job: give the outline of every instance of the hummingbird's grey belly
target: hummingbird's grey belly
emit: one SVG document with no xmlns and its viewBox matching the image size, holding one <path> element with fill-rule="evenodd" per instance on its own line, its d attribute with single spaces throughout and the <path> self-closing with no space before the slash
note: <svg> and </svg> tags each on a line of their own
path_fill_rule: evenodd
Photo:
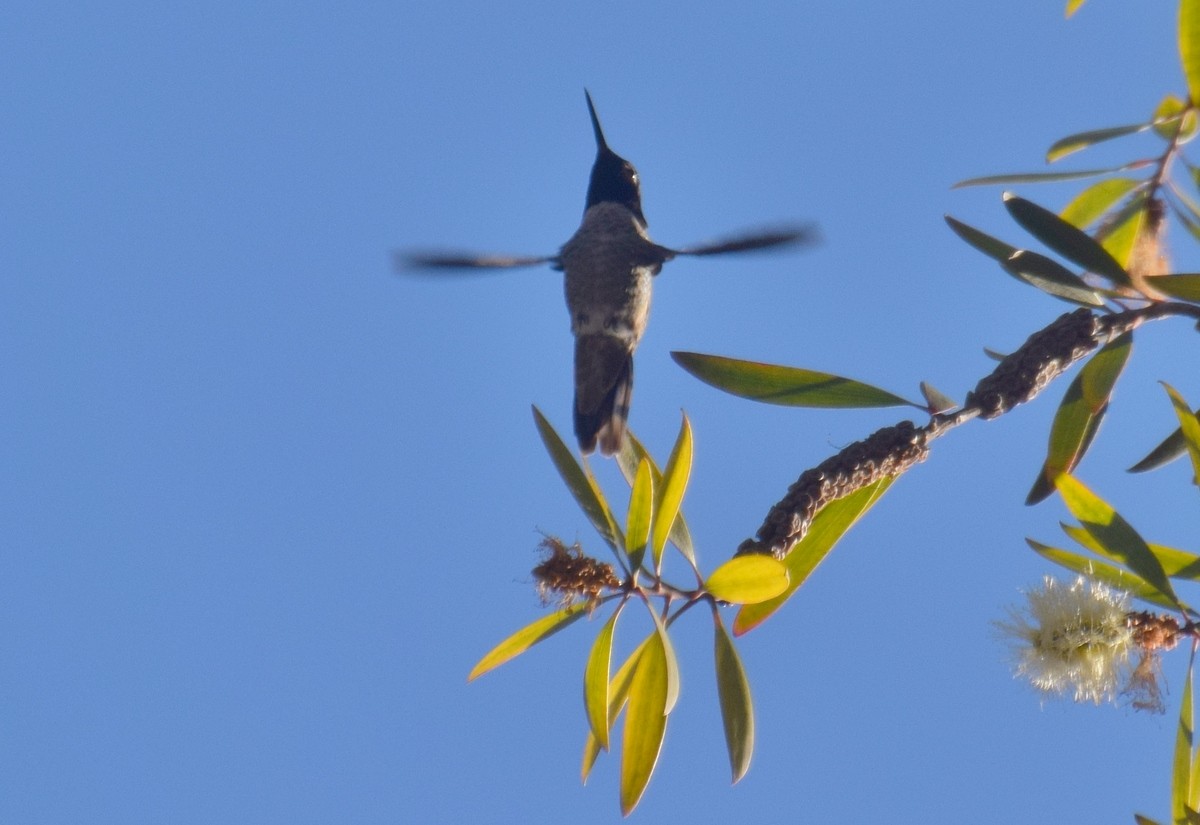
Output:
<svg viewBox="0 0 1200 825">
<path fill-rule="evenodd" d="M 601 334 L 616 337 L 628 343 L 631 349 L 638 343 L 647 323 L 651 294 L 651 279 L 660 269 L 665 258 L 660 247 L 652 242 L 631 212 L 618 204 L 600 203 L 588 210 L 579 229 L 560 251 L 559 260 L 564 273 L 566 300 L 571 317 L 572 331 L 576 336 Z"/>
</svg>

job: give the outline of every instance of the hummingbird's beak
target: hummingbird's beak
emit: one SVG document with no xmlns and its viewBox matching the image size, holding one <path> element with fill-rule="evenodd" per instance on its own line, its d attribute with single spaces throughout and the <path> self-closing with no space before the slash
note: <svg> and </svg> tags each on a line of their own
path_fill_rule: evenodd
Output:
<svg viewBox="0 0 1200 825">
<path fill-rule="evenodd" d="M 585 87 L 585 95 L 598 149 L 598 153 L 602 153 L 609 150 L 602 131 L 598 117 L 595 110 L 593 102 L 587 89 Z"/>
</svg>

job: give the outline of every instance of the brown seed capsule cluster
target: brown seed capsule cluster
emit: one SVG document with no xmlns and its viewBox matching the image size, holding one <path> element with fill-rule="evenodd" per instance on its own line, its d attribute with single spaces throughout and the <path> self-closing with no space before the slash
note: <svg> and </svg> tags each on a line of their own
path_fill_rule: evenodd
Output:
<svg viewBox="0 0 1200 825">
<path fill-rule="evenodd" d="M 781 559 L 803 538 L 818 511 L 832 501 L 845 497 L 883 478 L 897 476 L 914 464 L 924 460 L 928 452 L 926 431 L 908 420 L 896 425 L 880 429 L 866 439 L 852 444 L 814 468 L 805 471 L 789 489 L 785 497 L 771 508 L 755 539 L 746 539 L 737 550 L 738 555 L 750 553 L 769 554 Z"/>
<path fill-rule="evenodd" d="M 1058 318 L 1047 327 L 1030 336 L 1020 348 L 1002 360 L 991 374 L 981 380 L 967 396 L 965 407 L 978 409 L 981 418 L 990 419 L 1000 416 L 1017 405 L 1031 400 L 1065 369 L 1097 347 L 1106 330 L 1100 318 L 1087 308 L 1081 308 Z"/>
<path fill-rule="evenodd" d="M 1184 635 L 1178 621 L 1170 615 L 1160 615 L 1145 611 L 1128 613 L 1126 622 L 1133 631 L 1135 644 L 1146 652 L 1155 652 L 1173 649 Z"/>
<path fill-rule="evenodd" d="M 539 545 L 545 554 L 542 562 L 535 567 L 532 572 L 539 595 L 545 604 L 555 600 L 564 608 L 584 599 L 593 608 L 605 589 L 616 589 L 621 583 L 614 574 L 612 566 L 585 555 L 579 542 L 569 547 L 558 538 L 547 536 Z"/>
</svg>

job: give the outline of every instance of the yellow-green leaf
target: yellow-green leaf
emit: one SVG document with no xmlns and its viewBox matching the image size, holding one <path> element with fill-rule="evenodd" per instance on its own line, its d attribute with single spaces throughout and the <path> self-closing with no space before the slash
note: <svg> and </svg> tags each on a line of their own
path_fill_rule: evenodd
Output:
<svg viewBox="0 0 1200 825">
<path fill-rule="evenodd" d="M 1200 102 L 1200 0 L 1181 0 L 1179 10 L 1179 49 L 1182 67 L 1187 83 L 1190 100 L 1194 103 Z"/>
<path fill-rule="evenodd" d="M 721 621 L 719 614 L 714 611 L 715 637 L 715 665 L 718 691 L 728 755 L 730 760 L 732 783 L 737 783 L 748 771 L 754 747 L 755 733 L 753 706 L 749 683 L 733 642 Z"/>
<path fill-rule="evenodd" d="M 1153 123 L 1136 124 L 1090 130 L 1069 135 L 1056 141 L 1048 150 L 1046 158 L 1047 162 L 1054 162 L 1068 155 L 1097 143 L 1144 131 L 1152 127 Z"/>
<path fill-rule="evenodd" d="M 607 750 L 609 746 L 608 735 L 610 728 L 608 715 L 611 656 L 615 625 L 624 603 L 622 602 L 602 628 L 592 646 L 585 669 L 584 680 L 584 697 L 585 709 L 591 731 L 598 741 L 601 748 Z"/>
<path fill-rule="evenodd" d="M 1130 279 L 1120 263 L 1098 242 L 1077 227 L 1061 218 L 1053 212 L 1032 202 L 1006 192 L 1003 198 L 1006 209 L 1020 225 L 1057 253 L 1090 271 L 1120 285 L 1129 285 Z"/>
<path fill-rule="evenodd" d="M 521 654 L 539 642 L 558 632 L 584 615 L 588 609 L 587 603 L 577 603 L 531 623 L 508 637 L 485 655 L 474 667 L 467 678 L 470 681 Z"/>
<path fill-rule="evenodd" d="M 661 493 L 656 504 L 653 520 L 652 539 L 652 548 L 655 571 L 661 570 L 661 559 L 671 527 L 679 511 L 689 480 L 693 455 L 692 431 L 686 413 L 682 419 L 681 428 L 663 475 Z"/>
<path fill-rule="evenodd" d="M 615 457 L 622 474 L 632 487 L 636 480 L 636 473 L 642 459 L 647 461 L 650 468 L 655 496 L 660 497 L 662 488 L 662 473 L 654 459 L 631 432 L 627 431 L 625 439 Z M 696 557 L 690 531 L 681 509 L 677 515 L 670 529 L 669 539 L 691 563 L 695 568 Z"/>
<path fill-rule="evenodd" d="M 638 660 L 646 647 L 656 634 L 652 635 L 643 641 L 625 661 L 611 680 L 608 691 L 609 701 L 607 717 L 610 732 L 615 721 L 626 703 L 633 674 Z M 593 767 L 601 749 L 599 740 L 589 727 L 584 748 L 581 772 L 581 781 L 585 783 Z"/>
<path fill-rule="evenodd" d="M 1057 411 L 1050 431 L 1047 457 L 1036 481 L 1026 500 L 1026 504 L 1031 505 L 1043 500 L 1055 491 L 1054 481 L 1060 474 L 1069 473 L 1077 466 L 1089 447 L 1107 410 L 1110 398 L 1116 382 L 1128 359 L 1132 342 L 1132 334 L 1127 332 L 1107 344 L 1091 358 L 1071 383 Z"/>
<path fill-rule="evenodd" d="M 759 554 L 750 554 L 732 558 L 715 569 L 705 582 L 706 589 L 714 596 L 723 601 L 736 604 L 749 604 L 761 602 L 781 594 L 788 586 L 788 572 L 784 564 L 772 557 Z"/>
<path fill-rule="evenodd" d="M 1112 564 L 1059 548 L 1043 544 L 1032 539 L 1026 538 L 1027 544 L 1042 557 L 1071 571 L 1091 578 L 1128 593 L 1132 596 L 1168 609 L 1175 609 L 1176 605 L 1164 597 L 1156 590 L 1135 574 Z"/>
<path fill-rule="evenodd" d="M 986 185 L 1057 182 L 1090 178 L 1128 169 L 1128 165 L 1110 168 L 1082 170 L 1066 172 L 1040 172 L 1012 173 L 992 175 L 970 178 L 952 184 L 952 189 Z"/>
<path fill-rule="evenodd" d="M 1174 822 L 1186 822 L 1188 818 L 1187 811 L 1192 795 L 1191 781 L 1193 773 L 1194 740 L 1193 678 L 1195 662 L 1195 650 L 1193 647 L 1180 705 L 1180 712 L 1174 751 L 1171 788 L 1172 816 Z"/>
<path fill-rule="evenodd" d="M 1170 435 L 1156 446 L 1149 454 L 1130 468 L 1128 472 L 1142 472 L 1155 469 L 1173 461 L 1185 453 L 1187 449 L 1182 428 L 1176 428 Z M 1191 414 L 1200 422 L 1200 408 L 1198 408 Z"/>
<path fill-rule="evenodd" d="M 667 656 L 661 634 L 655 633 L 638 658 L 629 689 L 623 729 L 620 777 L 620 801 L 622 814 L 627 816 L 638 804 L 656 766 L 665 734 L 667 718 L 668 675 Z"/>
<path fill-rule="evenodd" d="M 1105 555 L 1125 565 L 1177 606 L 1182 607 L 1161 564 L 1151 551 L 1142 537 L 1109 505 L 1071 475 L 1063 474 L 1057 478 L 1056 485 L 1066 506 L 1104 550 Z"/>
<path fill-rule="evenodd" d="M 1200 420 L 1194 415 L 1186 402 L 1174 388 L 1164 382 L 1164 386 L 1171 400 L 1180 423 L 1180 430 L 1193 466 L 1193 483 L 1200 487 Z"/>
<path fill-rule="evenodd" d="M 1123 266 L 1128 264 L 1145 218 L 1146 197 L 1143 191 L 1135 191 L 1121 208 L 1114 213 L 1097 232 L 1097 238 L 1101 244 L 1115 260 Z M 1118 283 L 1123 286 L 1132 287 L 1132 281 Z"/>
<path fill-rule="evenodd" d="M 624 545 L 624 538 L 600 489 L 593 477 L 582 468 L 566 445 L 538 408 L 534 405 L 533 410 L 536 426 L 553 463 L 574 497 L 603 539 L 615 550 Z"/>
<path fill-rule="evenodd" d="M 776 597 L 759 603 L 742 606 L 736 616 L 733 626 L 734 635 L 739 636 L 755 628 L 777 611 L 796 591 L 832 549 L 837 542 L 882 495 L 894 481 L 894 477 L 885 477 L 841 499 L 833 501 L 818 512 L 804 538 L 793 549 L 784 561 L 789 575 L 788 589 Z"/>
<path fill-rule="evenodd" d="M 1200 303 L 1200 274 L 1171 274 L 1173 275 L 1150 276 L 1145 279 L 1153 287 L 1166 295 L 1192 303 Z"/>
<path fill-rule="evenodd" d="M 1098 219 L 1118 201 L 1138 185 L 1138 180 L 1131 178 L 1109 178 L 1088 186 L 1069 202 L 1059 214 L 1064 220 L 1081 229 L 1085 229 Z"/>
<path fill-rule="evenodd" d="M 639 463 L 632 487 L 627 522 L 626 536 L 627 550 L 632 570 L 636 571 L 641 565 L 646 546 L 649 541 L 654 503 L 654 493 L 653 476 L 648 459 L 643 458 Z"/>
<path fill-rule="evenodd" d="M 1200 556 L 1193 553 L 1154 543 L 1147 543 L 1147 547 L 1159 562 L 1168 577 L 1194 581 L 1200 581 Z M 1101 556 L 1107 555 L 1105 548 L 1084 528 L 1076 525 L 1060 523 L 1061 528 L 1066 534 L 1085 548 Z"/>
<path fill-rule="evenodd" d="M 684 369 L 707 384 L 737 396 L 768 403 L 790 406 L 829 408 L 856 408 L 902 406 L 921 406 L 881 389 L 849 379 L 830 374 L 803 369 L 696 353 L 675 351 L 670 355 Z"/>
</svg>

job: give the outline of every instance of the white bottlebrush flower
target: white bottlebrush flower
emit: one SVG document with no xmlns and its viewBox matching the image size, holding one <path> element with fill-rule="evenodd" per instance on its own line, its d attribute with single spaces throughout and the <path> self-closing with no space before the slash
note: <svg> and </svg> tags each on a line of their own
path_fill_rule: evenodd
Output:
<svg viewBox="0 0 1200 825">
<path fill-rule="evenodd" d="M 998 629 L 1012 641 L 1017 676 L 1025 678 L 1045 694 L 1059 697 L 1072 691 L 1075 702 L 1089 700 L 1097 704 L 1107 700 L 1114 700 L 1129 669 L 1134 646 L 1134 636 L 1127 619 L 1130 608 L 1128 595 L 1098 582 L 1079 577 L 1069 585 L 1047 576 L 1042 586 L 1026 592 L 1027 604 L 1024 610 L 1010 609 L 1011 622 L 997 622 Z"/>
</svg>

